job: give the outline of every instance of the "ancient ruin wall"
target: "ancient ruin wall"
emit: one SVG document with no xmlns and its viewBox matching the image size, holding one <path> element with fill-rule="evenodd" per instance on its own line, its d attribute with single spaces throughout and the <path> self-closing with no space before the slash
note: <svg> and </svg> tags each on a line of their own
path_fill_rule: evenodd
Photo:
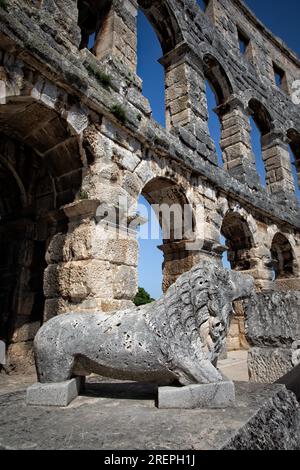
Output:
<svg viewBox="0 0 300 470">
<path fill-rule="evenodd" d="M 0 3 L 0 78 L 1 82 L 0 127 L 1 224 L 0 231 L 1 258 L 1 301 L 2 335 L 9 346 L 10 361 L 18 365 L 31 350 L 31 341 L 41 322 L 66 311 L 114 310 L 130 305 L 137 289 L 138 244 L 133 233 L 112 240 L 95 215 L 99 204 L 117 205 L 121 195 L 132 209 L 122 227 L 136 219 L 135 207 L 141 192 L 151 202 L 189 204 L 196 220 L 198 206 L 203 208 L 201 231 L 202 242 L 198 249 L 189 251 L 185 242 L 194 242 L 194 237 L 181 241 L 171 238 L 160 247 L 164 253 L 164 289 L 204 256 L 220 262 L 224 248 L 220 242 L 221 233 L 226 237 L 232 269 L 249 272 L 255 277 L 258 290 L 300 290 L 300 210 L 295 194 L 288 143 L 294 151 L 299 176 L 300 160 L 300 127 L 299 106 L 293 102 L 293 83 L 299 76 L 299 59 L 263 26 L 239 0 L 209 0 L 205 14 L 194 0 L 177 1 L 117 0 L 94 3 L 97 13 L 97 37 L 93 53 L 83 47 L 88 29 L 78 13 L 81 2 L 54 0 L 29 1 L 5 0 Z M 152 120 L 149 102 L 142 94 L 142 82 L 136 74 L 137 54 L 136 20 L 138 7 L 145 13 L 157 33 L 164 55 L 160 60 L 165 69 L 166 106 L 166 129 Z M 223 168 L 219 167 L 214 142 L 209 134 L 205 82 L 207 78 L 215 90 L 222 129 Z M 252 115 L 262 133 L 262 148 L 268 187 L 261 186 L 251 145 L 249 119 Z M 239 35 L 247 45 L 244 55 L 239 51 Z M 281 76 L 280 88 L 275 83 L 275 72 Z"/>
</svg>

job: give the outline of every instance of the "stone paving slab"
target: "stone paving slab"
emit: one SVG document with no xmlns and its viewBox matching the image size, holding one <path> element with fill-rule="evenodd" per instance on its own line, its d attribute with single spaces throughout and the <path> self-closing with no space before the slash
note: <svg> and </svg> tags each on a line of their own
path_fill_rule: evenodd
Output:
<svg viewBox="0 0 300 470">
<path fill-rule="evenodd" d="M 77 397 L 68 408 L 39 407 L 25 406 L 25 390 L 0 395 L 0 449 L 101 449 L 194 450 L 227 448 L 234 449 L 260 448 L 287 449 L 300 448 L 300 409 L 293 394 L 287 391 L 283 385 L 269 385 L 240 383 L 236 383 L 236 407 L 218 410 L 161 410 L 156 407 L 157 386 L 149 384 L 123 383 L 109 381 L 99 382 L 99 378 L 90 379 L 84 395 Z"/>
</svg>

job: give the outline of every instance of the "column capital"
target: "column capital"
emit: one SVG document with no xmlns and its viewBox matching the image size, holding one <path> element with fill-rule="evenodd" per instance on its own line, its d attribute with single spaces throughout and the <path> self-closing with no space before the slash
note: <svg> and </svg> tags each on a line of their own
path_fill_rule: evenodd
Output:
<svg viewBox="0 0 300 470">
<path fill-rule="evenodd" d="M 215 113 L 220 117 L 224 116 L 234 110 L 240 110 L 247 114 L 247 109 L 244 103 L 238 96 L 232 95 L 224 103 L 218 106 L 214 109 Z"/>
<path fill-rule="evenodd" d="M 202 63 L 200 58 L 195 52 L 189 44 L 183 41 L 176 46 L 176 47 L 159 59 L 160 64 L 167 68 L 173 65 L 177 65 L 181 62 L 187 62 L 190 66 L 202 72 L 203 68 Z"/>
<path fill-rule="evenodd" d="M 97 199 L 81 199 L 83 200 L 74 201 L 73 203 L 66 205 L 62 208 L 64 212 L 70 221 L 75 221 L 80 220 L 84 218 L 95 218 L 97 210 L 101 202 Z"/>
<path fill-rule="evenodd" d="M 262 145 L 264 147 L 276 145 L 287 145 L 288 143 L 288 139 L 283 130 L 273 128 L 269 133 L 262 135 L 261 139 Z"/>
</svg>

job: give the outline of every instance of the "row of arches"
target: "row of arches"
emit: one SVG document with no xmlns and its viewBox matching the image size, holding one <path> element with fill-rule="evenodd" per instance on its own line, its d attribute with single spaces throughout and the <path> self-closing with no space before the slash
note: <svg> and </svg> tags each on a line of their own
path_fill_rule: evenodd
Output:
<svg viewBox="0 0 300 470">
<path fill-rule="evenodd" d="M 247 157 L 247 152 L 249 161 L 255 164 L 260 184 L 265 187 L 275 187 L 275 193 L 278 189 L 274 183 L 276 179 L 275 171 L 279 173 L 283 168 L 283 174 L 278 179 L 293 179 L 286 185 L 282 183 L 282 189 L 286 186 L 300 197 L 300 175 L 299 171 L 300 163 L 300 133 L 294 129 L 289 129 L 285 132 L 276 130 L 276 124 L 266 106 L 257 98 L 251 97 L 233 105 L 229 103 L 234 97 L 232 85 L 224 69 L 209 53 L 203 59 L 205 64 L 204 71 L 206 86 L 206 93 L 208 109 L 208 125 L 211 137 L 214 141 L 218 157 L 219 166 L 225 166 L 229 171 L 232 164 L 231 158 L 233 153 L 229 147 L 234 145 L 242 139 L 245 147 L 239 147 L 240 159 Z M 232 120 L 232 112 L 241 113 L 243 118 Z M 228 137 L 230 133 L 233 140 L 228 143 Z M 229 117 L 232 122 L 228 125 Z"/>
<path fill-rule="evenodd" d="M 297 130 L 291 129 L 274 138 L 274 147 L 277 146 L 276 163 L 274 158 L 269 161 L 270 145 L 266 138 L 272 131 L 277 131 L 275 122 L 265 104 L 255 97 L 242 98 L 237 110 L 245 115 L 236 123 L 240 128 L 232 139 L 232 145 L 228 144 L 228 135 L 232 131 L 228 127 L 228 116 L 234 112 L 228 103 L 237 96 L 234 81 L 230 74 L 216 57 L 211 53 L 202 53 L 202 71 L 199 71 L 199 90 L 203 87 L 200 82 L 204 79 L 206 84 L 207 120 L 207 128 L 215 145 L 219 165 L 229 171 L 231 175 L 240 179 L 248 179 L 249 170 L 256 180 L 256 184 L 266 187 L 271 192 L 295 192 L 300 196 L 299 180 L 300 152 L 299 148 L 300 134 Z M 182 38 L 177 21 L 167 2 L 150 2 L 139 0 L 138 4 L 137 33 L 137 72 L 143 81 L 143 94 L 149 99 L 154 118 L 164 126 L 171 127 L 175 124 L 169 117 L 170 111 L 166 94 L 172 95 L 173 89 L 166 90 L 166 73 L 164 67 L 158 62 L 161 56 L 170 53 Z M 79 17 L 78 22 L 82 32 L 80 48 L 87 47 L 99 58 L 107 49 L 110 30 L 115 26 L 113 2 L 109 0 L 78 0 Z M 203 106 L 203 98 L 198 92 L 198 107 Z M 236 146 L 243 139 L 243 145 Z M 235 157 L 239 152 L 239 160 Z M 183 124 L 179 118 L 179 125 Z M 177 108 L 176 101 L 173 107 Z"/>
<path fill-rule="evenodd" d="M 156 298 L 172 284 L 180 274 L 192 268 L 193 265 L 206 256 L 208 243 L 204 241 L 197 252 L 197 247 L 190 253 L 186 245 L 193 240 L 197 231 L 195 226 L 199 223 L 183 189 L 167 178 L 157 177 L 147 183 L 143 189 L 139 199 L 139 211 L 143 217 L 149 220 L 149 226 L 144 227 L 139 237 L 140 250 L 139 263 L 139 274 L 141 286 L 149 290 L 152 297 Z M 299 268 L 295 251 L 287 235 L 279 231 L 275 231 L 272 237 L 260 234 L 259 240 L 256 230 L 256 222 L 251 224 L 243 214 L 237 210 L 228 209 L 223 216 L 221 225 L 219 229 L 220 237 L 220 246 L 224 244 L 225 254 L 221 257 L 222 250 L 208 250 L 208 255 L 214 257 L 219 251 L 219 262 L 226 268 L 241 272 L 248 272 L 256 277 L 264 268 L 264 279 L 268 279 L 268 288 L 272 288 L 272 283 L 299 277 Z M 191 221 L 192 227 L 178 219 L 175 206 L 176 204 L 183 209 L 186 205 L 192 213 Z M 162 203 L 173 211 L 165 211 L 168 217 L 164 220 L 161 212 L 157 212 L 156 206 L 160 210 Z M 266 252 L 262 255 L 259 243 L 263 243 L 266 247 Z M 262 237 L 266 238 L 264 242 L 260 241 Z M 204 220 L 208 217 L 204 215 Z"/>
</svg>

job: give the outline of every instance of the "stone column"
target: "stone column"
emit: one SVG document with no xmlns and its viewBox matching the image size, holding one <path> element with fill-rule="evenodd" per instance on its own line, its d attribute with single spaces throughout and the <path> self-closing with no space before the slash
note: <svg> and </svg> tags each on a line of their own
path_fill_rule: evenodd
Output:
<svg viewBox="0 0 300 470">
<path fill-rule="evenodd" d="M 132 301 L 137 291 L 137 257 L 138 249 L 135 235 L 128 234 L 126 230 L 117 232 L 102 221 L 97 219 L 97 210 L 99 206 L 99 200 L 79 200 L 63 208 L 69 220 L 68 233 L 55 235 L 49 245 L 46 258 L 48 264 L 44 278 L 44 290 L 46 298 L 45 315 L 45 321 L 58 314 L 73 311 L 79 312 L 98 311 L 108 312 L 132 306 Z"/>
<path fill-rule="evenodd" d="M 104 23 L 96 39 L 94 49 L 96 57 L 100 59 L 110 56 L 119 58 L 132 72 L 136 73 L 137 59 L 137 31 L 136 20 L 138 8 L 137 0 L 113 0 L 112 5 L 104 21 Z"/>
<path fill-rule="evenodd" d="M 208 132 L 207 122 L 208 117 L 204 74 L 198 57 L 196 57 L 186 43 L 182 43 L 173 50 L 164 56 L 160 61 L 165 68 L 166 98 L 166 126 L 169 131 L 175 128 L 183 127 L 192 131 L 196 136 L 196 130 L 203 128 Z"/>
<path fill-rule="evenodd" d="M 224 167 L 231 175 L 242 182 L 246 182 L 251 186 L 257 186 L 259 183 L 259 177 L 256 171 L 254 153 L 253 155 L 251 140 L 251 128 L 249 120 L 249 116 L 242 102 L 234 96 L 224 104 L 217 107 L 215 111 L 219 116 L 221 123 L 221 138 L 220 145 L 223 153 Z"/>
<path fill-rule="evenodd" d="M 226 248 L 212 240 L 202 240 L 197 242 L 193 240 L 181 240 L 179 241 L 175 241 L 167 242 L 158 247 L 164 254 L 163 271 L 163 292 L 166 292 L 169 287 L 183 274 L 189 271 L 198 263 L 205 258 L 210 261 L 214 261 L 217 265 L 221 265 L 222 254 Z"/>
<path fill-rule="evenodd" d="M 290 193 L 295 194 L 295 188 L 291 165 L 291 160 L 289 152 L 288 144 L 285 140 L 285 138 L 281 131 L 274 130 L 263 136 L 261 140 L 262 144 L 262 153 L 266 171 L 267 188 L 270 193 L 283 193 L 291 195 Z"/>
</svg>

